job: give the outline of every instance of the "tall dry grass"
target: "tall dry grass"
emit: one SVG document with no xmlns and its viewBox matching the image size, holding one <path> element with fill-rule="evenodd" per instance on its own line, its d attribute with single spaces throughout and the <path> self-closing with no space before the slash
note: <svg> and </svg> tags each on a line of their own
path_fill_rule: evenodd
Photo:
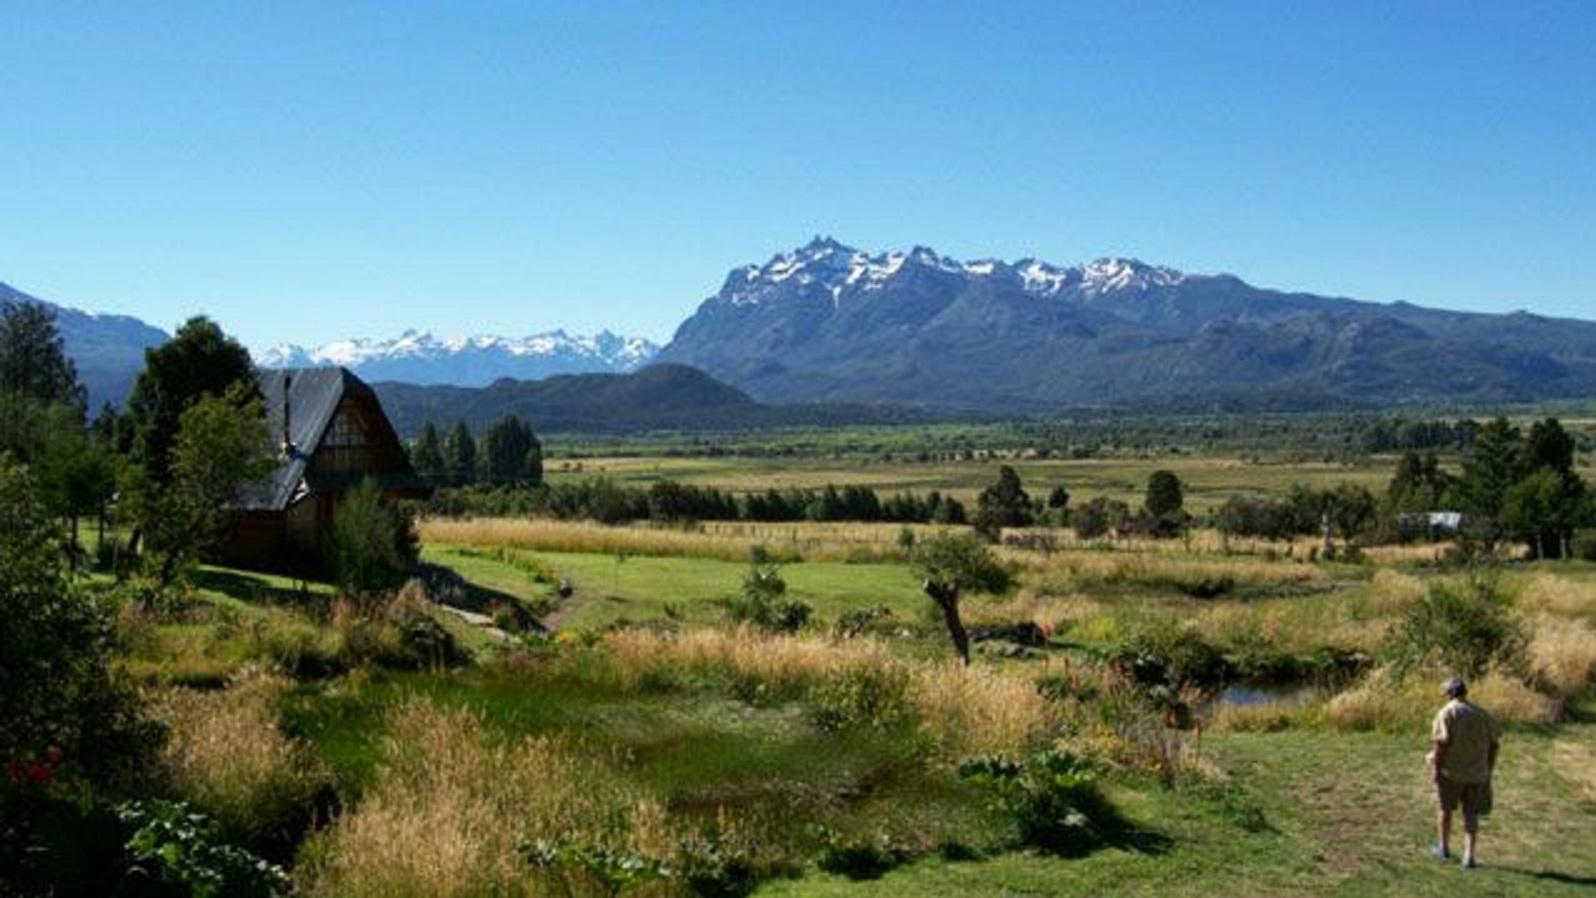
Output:
<svg viewBox="0 0 1596 898">
<path fill-rule="evenodd" d="M 1438 688 L 1443 677 L 1437 674 L 1396 678 L 1388 670 L 1379 669 L 1354 686 L 1331 698 L 1324 710 L 1325 721 L 1335 729 L 1422 732 L 1445 701 Z M 1470 699 L 1488 711 L 1500 721 L 1544 725 L 1558 722 L 1562 716 L 1562 703 L 1555 698 L 1542 694 L 1511 673 L 1493 669 L 1470 685 Z"/>
<path fill-rule="evenodd" d="M 1152 588 L 1187 589 L 1209 584 L 1229 583 L 1232 588 L 1309 590 L 1327 588 L 1332 584 L 1329 577 L 1317 566 L 1265 561 L 1249 558 L 1210 558 L 1176 557 L 1151 553 L 1114 552 L 1062 552 L 1047 556 L 1033 556 L 1019 563 L 1039 574 L 1040 589 L 1048 593 L 1067 593 L 1095 587 L 1122 585 Z"/>
<path fill-rule="evenodd" d="M 1531 674 L 1560 697 L 1567 698 L 1580 694 L 1596 682 L 1596 630 L 1582 621 L 1563 619 L 1543 612 L 1532 620 L 1532 634 L 1527 647 L 1527 658 Z"/>
<path fill-rule="evenodd" d="M 343 898 L 463 898 L 487 895 L 533 895 L 545 892 L 536 871 L 522 860 L 517 847 L 527 840 L 577 841 L 654 852 L 660 845 L 636 843 L 632 818 L 649 824 L 636 830 L 652 842 L 660 838 L 657 824 L 664 816 L 648 796 L 610 773 L 590 749 L 563 738 L 534 738 L 508 743 L 491 739 L 478 715 L 470 710 L 441 708 L 418 698 L 398 704 L 389 716 L 384 768 L 357 808 L 335 822 L 300 871 L 305 894 Z"/>
<path fill-rule="evenodd" d="M 1536 573 L 1520 586 L 1517 596 L 1519 608 L 1529 612 L 1540 612 L 1566 617 L 1580 617 L 1596 620 L 1596 583 L 1578 581 L 1547 573 Z"/>
<path fill-rule="evenodd" d="M 250 669 L 235 677 L 227 689 L 205 691 L 177 688 L 160 693 L 151 704 L 151 715 L 166 723 L 170 733 L 159 754 L 159 767 L 177 792 L 236 832 L 257 835 L 307 812 L 313 795 L 329 775 L 306 744 L 284 735 L 278 724 L 280 699 L 291 683 L 282 677 Z"/>
<path fill-rule="evenodd" d="M 704 678 L 732 679 L 744 693 L 774 697 L 799 697 L 857 670 L 882 674 L 881 680 L 907 676 L 909 712 L 946 757 L 955 758 L 977 752 L 1022 751 L 1048 730 L 1052 722 L 1047 704 L 1029 677 L 989 668 L 902 660 L 872 639 L 833 640 L 768 634 L 746 628 L 735 631 L 703 629 L 677 635 L 638 630 L 617 631 L 602 642 L 616 683 L 623 689 L 640 689 Z"/>
</svg>

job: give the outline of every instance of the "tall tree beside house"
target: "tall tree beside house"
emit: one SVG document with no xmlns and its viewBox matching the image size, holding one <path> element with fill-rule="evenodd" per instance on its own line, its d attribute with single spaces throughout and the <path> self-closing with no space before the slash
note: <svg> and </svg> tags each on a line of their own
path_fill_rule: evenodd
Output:
<svg viewBox="0 0 1596 898">
<path fill-rule="evenodd" d="M 412 464 L 418 474 L 431 479 L 436 479 L 445 473 L 446 466 L 443 453 L 441 439 L 435 426 L 430 421 L 425 424 L 417 441 L 411 450 L 411 458 Z"/>
<path fill-rule="evenodd" d="M 459 420 L 451 430 L 444 443 L 443 455 L 448 474 L 458 482 L 469 483 L 474 479 L 477 469 L 477 443 L 465 421 Z"/>
<path fill-rule="evenodd" d="M 542 458 L 541 445 L 531 428 L 517 416 L 511 414 L 492 425 L 484 436 L 481 447 L 481 463 L 486 479 L 495 483 L 540 483 L 542 475 Z"/>
<path fill-rule="evenodd" d="M 133 466 L 124 487 L 146 541 L 146 567 L 161 585 L 182 581 L 223 530 L 225 506 L 237 497 L 241 489 L 264 478 L 274 467 L 261 400 L 252 388 L 238 383 L 223 396 L 204 395 L 182 412 L 171 453 L 170 481 L 164 485 L 156 484 L 141 467 Z"/>
<path fill-rule="evenodd" d="M 237 384 L 249 392 L 258 393 L 253 365 L 248 350 L 209 319 L 199 315 L 186 322 L 169 342 L 146 351 L 146 366 L 137 379 L 129 399 L 129 409 L 134 421 L 133 457 L 153 484 L 164 485 L 171 480 L 171 456 L 182 414 L 203 396 L 221 397 Z"/>
</svg>

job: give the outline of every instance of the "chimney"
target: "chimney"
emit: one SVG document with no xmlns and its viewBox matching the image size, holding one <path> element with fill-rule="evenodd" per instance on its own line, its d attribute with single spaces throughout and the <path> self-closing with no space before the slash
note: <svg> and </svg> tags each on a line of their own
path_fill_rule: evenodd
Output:
<svg viewBox="0 0 1596 898">
<path fill-rule="evenodd" d="M 283 412 L 282 435 L 282 451 L 285 458 L 292 459 L 296 450 L 292 440 L 291 421 L 291 389 L 293 378 L 291 373 L 285 372 L 283 382 Z"/>
</svg>

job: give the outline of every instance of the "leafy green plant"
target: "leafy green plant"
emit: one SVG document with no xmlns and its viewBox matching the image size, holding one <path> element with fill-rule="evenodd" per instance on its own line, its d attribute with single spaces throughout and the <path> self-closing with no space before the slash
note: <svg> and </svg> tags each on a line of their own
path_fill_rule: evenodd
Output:
<svg viewBox="0 0 1596 898">
<path fill-rule="evenodd" d="M 972 758 L 959 766 L 959 774 L 968 780 L 988 786 L 994 791 L 998 805 L 1015 818 L 1020 843 L 1049 852 L 1068 855 L 1082 853 L 1101 843 L 1106 835 L 1099 819 L 1109 816 L 1095 786 L 1096 768 L 1090 761 L 1067 752 L 1050 750 L 1039 753 L 1022 762 L 996 755 Z"/>
<path fill-rule="evenodd" d="M 194 898 L 275 898 L 291 894 L 291 883 L 285 870 L 239 847 L 218 842 L 218 825 L 208 816 L 192 811 L 186 803 L 154 800 L 128 803 L 118 807 L 118 816 L 133 832 L 125 847 L 132 862 L 145 866 L 159 881 L 184 888 Z"/>
<path fill-rule="evenodd" d="M 401 506 L 383 499 L 375 482 L 368 478 L 348 493 L 335 514 L 329 539 L 329 557 L 338 585 L 346 594 L 360 596 L 395 589 L 404 583 L 415 565 L 419 552 L 417 540 L 409 514 Z"/>
<path fill-rule="evenodd" d="M 789 633 L 798 631 L 807 625 L 813 611 L 810 605 L 801 601 L 780 601 L 786 590 L 786 583 L 780 573 L 780 567 L 764 545 L 756 545 L 750 550 L 748 569 L 744 577 L 741 594 L 727 603 L 728 614 L 735 621 L 751 623 L 765 630 Z"/>
<path fill-rule="evenodd" d="M 610 896 L 618 896 L 632 887 L 672 877 L 673 871 L 664 861 L 631 852 L 583 842 L 567 842 L 559 843 L 537 839 L 522 848 L 523 857 L 533 867 L 547 871 L 560 879 L 567 892 L 571 892 L 570 879 L 574 876 L 595 884 Z"/>
</svg>

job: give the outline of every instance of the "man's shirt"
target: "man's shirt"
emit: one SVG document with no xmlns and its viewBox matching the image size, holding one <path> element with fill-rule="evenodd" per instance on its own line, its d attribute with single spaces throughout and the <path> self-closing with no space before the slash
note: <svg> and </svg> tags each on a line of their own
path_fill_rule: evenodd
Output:
<svg viewBox="0 0 1596 898">
<path fill-rule="evenodd" d="M 1432 740 L 1446 746 L 1440 772 L 1449 780 L 1466 784 L 1487 782 L 1491 776 L 1490 755 L 1499 738 L 1498 726 L 1490 714 L 1477 706 L 1462 700 L 1455 699 L 1448 702 L 1436 715 L 1432 728 Z"/>
</svg>

